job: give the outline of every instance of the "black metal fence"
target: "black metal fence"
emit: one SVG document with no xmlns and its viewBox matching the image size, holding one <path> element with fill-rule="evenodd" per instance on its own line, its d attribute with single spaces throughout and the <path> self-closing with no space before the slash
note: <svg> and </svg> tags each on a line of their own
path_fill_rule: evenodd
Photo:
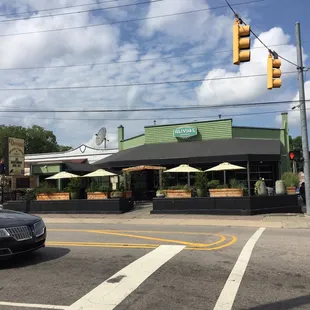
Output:
<svg viewBox="0 0 310 310">
<path fill-rule="evenodd" d="M 10 201 L 22 200 L 22 196 L 23 197 L 25 193 L 23 191 L 17 190 L 19 191 L 3 192 L 3 203 Z M 0 196 L 2 199 L 2 193 L 0 190 Z"/>
</svg>

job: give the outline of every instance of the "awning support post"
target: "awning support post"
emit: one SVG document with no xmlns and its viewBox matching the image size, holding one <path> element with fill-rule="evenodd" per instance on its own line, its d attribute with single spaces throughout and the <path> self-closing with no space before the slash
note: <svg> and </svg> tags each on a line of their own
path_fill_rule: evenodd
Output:
<svg viewBox="0 0 310 310">
<path fill-rule="evenodd" d="M 247 164 L 247 175 L 248 191 L 248 196 L 251 196 L 250 185 L 250 162 L 248 159 Z"/>
<path fill-rule="evenodd" d="M 159 171 L 159 186 L 161 190 L 163 187 L 163 171 L 161 168 Z"/>
<path fill-rule="evenodd" d="M 124 187 L 124 191 L 127 191 L 127 183 L 126 172 L 124 172 L 123 175 L 123 181 Z"/>
</svg>

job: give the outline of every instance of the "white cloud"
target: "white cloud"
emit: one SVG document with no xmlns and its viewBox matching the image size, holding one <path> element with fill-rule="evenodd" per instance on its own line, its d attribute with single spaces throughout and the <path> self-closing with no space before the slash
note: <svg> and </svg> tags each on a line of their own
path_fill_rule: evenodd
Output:
<svg viewBox="0 0 310 310">
<path fill-rule="evenodd" d="M 204 81 L 196 90 L 199 102 L 206 105 L 210 104 L 215 105 L 248 102 L 259 99 L 266 95 L 277 96 L 280 90 L 272 89 L 272 94 L 267 88 L 267 79 L 264 75 L 263 77 L 241 78 L 231 79 L 216 81 Z M 205 78 L 209 79 L 227 77 L 247 76 L 267 73 L 267 61 L 268 51 L 264 48 L 257 48 L 263 45 L 255 38 L 251 54 L 251 61 L 240 65 L 237 70 L 231 70 L 216 68 L 208 72 Z M 273 28 L 266 32 L 260 34 L 259 37 L 265 44 L 270 45 L 285 44 L 275 48 L 278 54 L 288 59 L 295 61 L 296 53 L 296 49 L 293 45 L 289 44 L 290 37 L 284 33 L 282 28 Z M 294 66 L 282 60 L 281 72 L 291 72 L 297 69 Z M 282 87 L 280 91 L 282 93 L 289 79 L 293 77 L 293 74 L 288 75 L 282 74 Z"/>
<path fill-rule="evenodd" d="M 150 4 L 147 16 L 149 19 L 143 25 L 140 30 L 141 34 L 149 37 L 154 36 L 155 33 L 160 33 L 161 35 L 166 35 L 177 43 L 181 43 L 185 42 L 186 44 L 197 43 L 199 42 L 206 49 L 211 49 L 224 39 L 228 39 L 227 29 L 231 28 L 231 18 L 225 15 L 215 15 L 212 10 L 204 10 L 210 8 L 210 7 L 205 0 L 183 0 L 178 1 L 178 5 L 173 1 L 155 2 Z M 187 14 L 179 14 L 183 12 L 196 11 L 201 9 L 205 11 Z M 165 18 L 156 18 L 152 19 L 151 17 L 165 15 L 171 15 L 173 16 L 163 17 Z M 178 14 L 180 15 L 173 15 L 171 14 Z"/>
<path fill-rule="evenodd" d="M 0 71 L 0 88 L 22 88 L 149 83 L 153 82 L 221 77 L 226 76 L 245 75 L 265 72 L 266 51 L 262 49 L 252 50 L 252 61 L 237 68 L 230 65 L 231 61 L 229 53 L 215 54 L 218 50 L 229 50 L 231 46 L 231 28 L 233 20 L 232 15 L 225 10 L 211 10 L 202 12 L 146 20 L 139 23 L 126 23 L 53 32 L 47 32 L 28 35 L 1 37 L 0 54 L 0 68 L 9 68 L 79 64 L 106 63 L 117 61 L 123 63 L 117 63 L 93 66 L 29 70 Z M 108 148 L 117 146 L 117 127 L 122 124 L 125 128 L 126 137 L 142 133 L 144 125 L 152 125 L 154 120 L 159 124 L 184 121 L 169 119 L 174 117 L 189 118 L 193 120 L 198 117 L 216 115 L 217 111 L 179 111 L 143 112 L 88 113 L 82 111 L 89 109 L 128 109 L 173 106 L 195 105 L 199 102 L 204 105 L 256 100 L 263 100 L 267 94 L 265 78 L 259 79 L 234 80 L 206 82 L 195 90 L 195 84 L 166 84 L 147 86 L 116 87 L 64 90 L 22 91 L 0 91 L 1 109 L 10 108 L 62 110 L 78 110 L 83 112 L 59 113 L 2 113 L 13 117 L 0 118 L 3 123 L 27 126 L 37 124 L 54 131 L 59 143 L 77 146 L 85 142 L 94 147 L 94 134 L 103 126 L 107 127 Z M 36 31 L 85 25 L 95 23 L 154 16 L 208 8 L 207 0 L 178 0 L 178 7 L 173 0 L 160 2 L 93 13 L 85 13 L 38 19 L 23 20 L 0 24 L 0 34 Z M 3 0 L 0 12 L 23 11 L 78 4 L 73 0 L 53 0 L 53 3 L 36 0 L 22 0 L 15 2 Z M 278 27 L 261 34 L 261 38 L 268 44 L 287 44 L 276 49 L 281 55 L 294 60 L 295 50 L 294 46 L 289 44 L 290 38 Z M 113 6 L 115 4 L 109 3 L 77 8 L 58 10 L 53 13 L 78 11 L 84 9 Z M 167 59 L 142 61 L 146 59 L 197 53 L 206 54 L 200 57 L 183 57 Z M 284 97 L 286 80 L 290 77 L 284 76 L 282 92 L 272 91 L 274 96 Z M 283 62 L 282 71 L 289 71 L 293 69 Z M 118 5 L 138 2 L 126 0 Z M 40 12 L 32 15 L 46 15 L 51 12 Z M 236 111 L 228 111 L 232 115 Z M 254 46 L 260 45 L 255 41 Z"/>
<path fill-rule="evenodd" d="M 300 127 L 300 115 L 299 102 L 295 102 L 299 100 L 299 92 L 297 92 L 295 96 L 292 99 L 292 104 L 291 102 L 288 106 L 289 113 L 288 111 L 289 117 L 289 125 L 293 127 Z M 310 100 L 310 81 L 306 81 L 304 85 L 305 89 L 305 98 L 306 100 Z M 310 106 L 309 101 L 304 102 L 306 106 L 307 122 L 309 122 L 310 120 Z M 280 116 L 276 116 L 276 122 L 280 124 L 281 120 Z"/>
</svg>

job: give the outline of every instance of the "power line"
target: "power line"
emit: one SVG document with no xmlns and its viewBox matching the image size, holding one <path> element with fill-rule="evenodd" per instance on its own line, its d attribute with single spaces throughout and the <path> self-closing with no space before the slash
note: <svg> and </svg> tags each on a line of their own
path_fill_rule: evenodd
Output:
<svg viewBox="0 0 310 310">
<path fill-rule="evenodd" d="M 72 12 L 66 12 L 55 14 L 32 16 L 28 18 L 16 18 L 12 19 L 0 20 L 0 23 L 4 23 L 23 20 L 28 21 L 34 19 L 48 18 L 53 17 L 69 15 L 85 13 L 89 12 L 104 11 L 104 10 L 120 8 L 134 6 L 142 5 L 147 4 L 164 1 L 165 0 L 150 0 L 152 1 L 148 1 L 135 3 L 120 5 L 111 7 L 99 8 L 84 10 Z"/>
<path fill-rule="evenodd" d="M 275 110 L 273 111 L 267 111 L 247 113 L 227 114 L 220 114 L 221 118 L 229 117 L 252 116 L 260 115 L 275 114 L 286 112 L 292 112 L 292 110 Z M 27 116 L 27 119 L 45 120 L 62 121 L 102 121 L 102 118 L 61 118 L 35 117 L 31 117 Z M 198 120 L 196 119 L 218 118 L 219 114 L 213 114 L 215 115 L 197 116 L 175 117 L 167 117 L 163 120 L 186 120 L 191 119 Z M 127 118 L 112 118 L 104 119 L 105 122 L 114 121 L 153 121 L 157 117 L 149 118 L 131 118 L 125 117 Z M 0 115 L 0 119 L 1 118 L 24 119 L 25 117 L 16 116 L 12 115 Z M 305 109 L 310 111 L 310 108 Z"/>
<path fill-rule="evenodd" d="M 58 7 L 45 9 L 41 9 L 37 10 L 20 12 L 13 13 L 1 14 L 0 17 L 4 17 L 14 15 L 32 14 L 36 14 L 40 12 L 50 11 L 55 10 L 60 10 L 72 8 L 78 7 L 82 7 L 84 6 L 101 4 L 115 2 L 118 0 L 106 0 L 108 1 L 103 1 L 93 2 L 85 4 L 74 5 Z"/>
<path fill-rule="evenodd" d="M 0 91 L 30 91 L 53 90 L 59 90 L 82 89 L 87 89 L 108 88 L 121 87 L 144 86 L 170 84 L 194 83 L 198 82 L 209 81 L 227 80 L 234 79 L 250 78 L 261 77 L 268 75 L 264 73 L 264 74 L 245 75 L 241 76 L 221 77 L 216 78 L 194 79 L 182 80 L 164 81 L 154 82 L 134 83 L 122 84 L 100 85 L 78 86 L 48 87 L 44 87 L 22 88 L 0 88 Z M 281 74 L 296 74 L 295 70 L 290 72 L 284 72 Z"/>
<path fill-rule="evenodd" d="M 286 101 L 277 101 L 257 102 L 237 104 L 212 105 L 208 106 L 203 106 L 199 105 L 193 106 L 188 106 L 178 107 L 180 106 L 172 107 L 149 108 L 123 109 L 100 109 L 80 110 L 76 109 L 66 110 L 48 110 L 44 109 L 38 110 L 25 110 L 21 108 L 1 110 L 0 108 L 0 113 L 4 112 L 23 113 L 109 113 L 132 112 L 143 112 L 166 111 L 179 111 L 209 109 L 233 108 L 250 107 L 254 107 L 264 105 L 282 104 L 295 103 L 300 103 L 300 100 L 288 100 Z M 309 99 L 304 101 L 310 101 Z"/>
<path fill-rule="evenodd" d="M 87 25 L 78 26 L 62 28 L 51 29 L 26 32 L 16 33 L 4 34 L 0 34 L 0 37 L 8 37 L 22 35 L 34 34 L 41 33 L 54 32 L 67 30 L 71 30 L 85 28 L 96 27 L 101 26 L 118 24 L 125 23 L 142 21 L 152 19 L 162 18 L 166 17 L 175 16 L 194 13 L 207 11 L 215 9 L 219 9 L 227 6 L 223 5 L 217 7 L 201 9 L 182 12 L 162 15 L 132 19 L 127 20 L 110 22 L 106 23 L 102 23 Z M 234 6 L 242 5 L 246 4 L 260 2 L 265 0 L 253 0 L 251 1 L 239 3 L 234 4 Z"/>
<path fill-rule="evenodd" d="M 45 66 L 27 67 L 5 68 L 0 68 L 0 71 L 27 70 L 46 69 L 69 68 L 82 67 L 97 66 L 110 65 L 117 64 L 136 63 L 157 60 L 163 60 L 180 58 L 195 57 L 200 57 L 205 56 L 211 54 L 209 53 L 196 53 L 198 54 L 179 55 L 171 56 L 153 57 L 135 60 L 116 61 L 106 62 L 95 63 L 75 64 L 62 65 L 50 66 Z M 215 51 L 211 53 L 212 54 L 225 53 L 232 52 L 232 50 L 223 50 L 221 51 Z M 276 45 L 271 45 L 271 47 L 278 46 L 283 46 L 288 44 L 274 44 Z M 254 47 L 251 49 L 260 49 L 265 47 Z M 308 42 L 310 41 L 306 41 L 304 42 Z"/>
<path fill-rule="evenodd" d="M 258 37 L 250 27 L 250 31 L 259 42 L 272 54 L 274 54 L 274 52 Z M 236 12 L 232 7 L 228 1 L 229 0 L 225 0 L 225 1 L 228 6 L 232 11 L 234 13 L 235 17 L 239 19 L 242 24 L 247 25 L 239 16 Z M 296 67 L 298 67 L 298 65 L 289 60 L 282 56 L 277 53 L 277 56 L 287 62 L 295 66 Z"/>
</svg>

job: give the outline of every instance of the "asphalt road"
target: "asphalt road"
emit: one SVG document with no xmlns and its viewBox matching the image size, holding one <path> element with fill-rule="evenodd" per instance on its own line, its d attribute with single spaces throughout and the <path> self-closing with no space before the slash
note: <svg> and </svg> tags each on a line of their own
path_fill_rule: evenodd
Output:
<svg viewBox="0 0 310 310">
<path fill-rule="evenodd" d="M 210 309 L 237 309 L 263 310 L 268 309 L 310 309 L 310 270 L 308 230 L 265 229 L 257 238 L 257 242 L 252 243 L 253 235 L 257 234 L 257 228 L 243 228 L 187 226 L 180 231 L 180 227 L 158 226 L 81 224 L 69 225 L 54 224 L 48 226 L 48 238 L 47 247 L 32 254 L 9 261 L 0 262 L 0 310 L 35 309 L 80 309 L 69 306 L 79 301 L 84 305 L 86 299 L 93 301 L 89 310 L 103 310 L 108 309 L 127 310 L 161 309 L 165 310 Z M 100 306 L 103 293 L 114 302 L 115 306 Z M 229 308 L 229 295 L 233 295 L 237 295 L 232 300 L 233 306 Z M 240 271 L 246 266 L 244 274 Z M 247 247 L 253 246 L 253 252 Z M 247 266 L 246 259 L 248 255 L 249 261 Z M 220 307 L 221 302 L 227 305 Z M 241 281 L 240 286 L 235 284 Z"/>
</svg>

